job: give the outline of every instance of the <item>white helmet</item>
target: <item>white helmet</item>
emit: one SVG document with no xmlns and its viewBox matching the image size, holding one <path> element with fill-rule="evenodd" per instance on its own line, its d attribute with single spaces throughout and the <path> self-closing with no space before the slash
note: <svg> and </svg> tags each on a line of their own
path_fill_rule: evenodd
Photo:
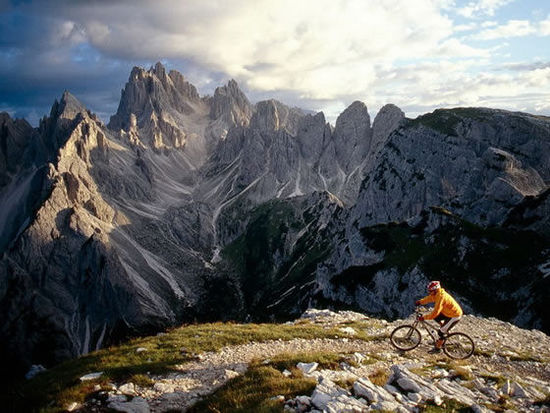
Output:
<svg viewBox="0 0 550 413">
<path fill-rule="evenodd" d="M 438 281 L 432 281 L 428 284 L 427 289 L 430 293 L 431 292 L 435 291 L 441 288 L 440 282 Z"/>
</svg>

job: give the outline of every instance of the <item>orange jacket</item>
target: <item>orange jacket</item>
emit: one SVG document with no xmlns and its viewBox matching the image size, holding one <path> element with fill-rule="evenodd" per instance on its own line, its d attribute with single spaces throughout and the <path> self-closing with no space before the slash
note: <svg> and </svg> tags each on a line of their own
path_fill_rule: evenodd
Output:
<svg viewBox="0 0 550 413">
<path fill-rule="evenodd" d="M 420 300 L 420 304 L 426 304 L 434 301 L 434 308 L 432 312 L 424 316 L 424 319 L 428 320 L 436 318 L 437 316 L 441 314 L 444 316 L 451 318 L 462 316 L 463 312 L 460 306 L 453 297 L 442 288 L 440 288 L 435 295 L 429 295 Z"/>
</svg>

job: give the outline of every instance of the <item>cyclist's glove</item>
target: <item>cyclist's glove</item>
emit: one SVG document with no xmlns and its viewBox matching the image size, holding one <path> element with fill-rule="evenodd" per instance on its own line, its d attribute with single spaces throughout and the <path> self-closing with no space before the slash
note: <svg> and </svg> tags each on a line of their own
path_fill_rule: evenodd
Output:
<svg viewBox="0 0 550 413">
<path fill-rule="evenodd" d="M 421 305 L 421 304 L 420 300 L 419 300 L 415 302 L 416 307 L 417 306 Z"/>
</svg>

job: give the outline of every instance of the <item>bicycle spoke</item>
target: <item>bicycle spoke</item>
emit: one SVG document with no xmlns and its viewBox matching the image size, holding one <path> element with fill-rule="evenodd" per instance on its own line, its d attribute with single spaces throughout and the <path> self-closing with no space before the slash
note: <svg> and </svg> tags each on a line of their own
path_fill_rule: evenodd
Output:
<svg viewBox="0 0 550 413">
<path fill-rule="evenodd" d="M 452 333 L 446 338 L 443 349 L 446 354 L 450 357 L 456 359 L 464 359 L 472 355 L 474 351 L 474 345 L 473 341 L 470 337 L 463 333 Z"/>
<path fill-rule="evenodd" d="M 420 332 L 412 326 L 405 325 L 396 328 L 392 333 L 390 337 L 391 343 L 397 348 L 404 351 L 411 350 L 416 347 L 417 347 L 420 342 L 421 338 Z"/>
</svg>

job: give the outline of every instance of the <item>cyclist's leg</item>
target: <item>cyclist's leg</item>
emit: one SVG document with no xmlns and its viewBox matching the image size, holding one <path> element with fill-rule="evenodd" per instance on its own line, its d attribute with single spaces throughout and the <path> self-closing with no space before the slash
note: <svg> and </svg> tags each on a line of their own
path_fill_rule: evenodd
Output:
<svg viewBox="0 0 550 413">
<path fill-rule="evenodd" d="M 462 316 L 458 316 L 460 317 L 449 318 L 447 319 L 440 329 L 440 336 L 448 334 L 449 331 L 461 320 Z"/>
</svg>

